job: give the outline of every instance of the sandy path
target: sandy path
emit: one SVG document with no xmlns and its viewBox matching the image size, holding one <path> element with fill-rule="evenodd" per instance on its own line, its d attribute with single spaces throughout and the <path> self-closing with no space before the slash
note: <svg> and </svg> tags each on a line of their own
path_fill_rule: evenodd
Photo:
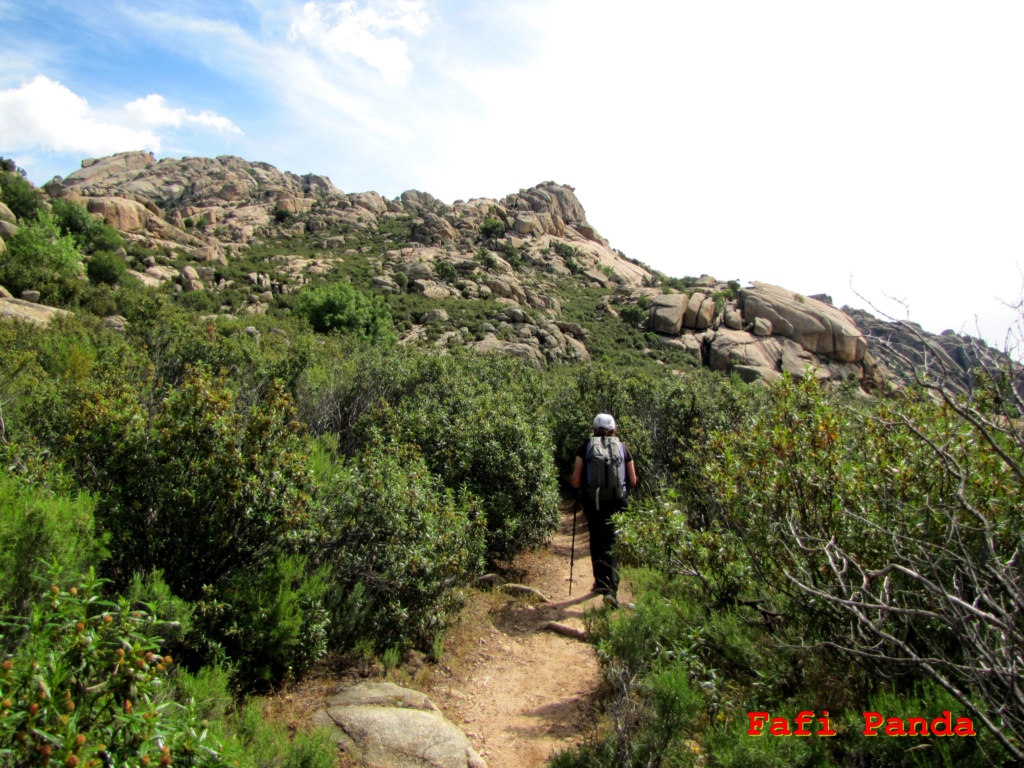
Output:
<svg viewBox="0 0 1024 768">
<path fill-rule="evenodd" d="M 572 515 L 563 515 L 560 529 L 545 548 L 522 556 L 515 564 L 526 573 L 520 582 L 537 588 L 553 602 L 539 605 L 524 598 L 507 598 L 490 614 L 491 624 L 476 641 L 475 659 L 463 658 L 459 670 L 429 693 L 450 720 L 463 729 L 491 768 L 538 768 L 554 754 L 578 743 L 592 719 L 591 706 L 599 680 L 599 668 L 593 649 L 586 643 L 540 629 L 547 621 L 557 621 L 583 630 L 583 611 L 600 606 L 600 598 L 589 594 L 592 574 L 585 521 L 581 513 L 577 521 L 576 552 L 572 598 L 568 598 Z"/>
</svg>

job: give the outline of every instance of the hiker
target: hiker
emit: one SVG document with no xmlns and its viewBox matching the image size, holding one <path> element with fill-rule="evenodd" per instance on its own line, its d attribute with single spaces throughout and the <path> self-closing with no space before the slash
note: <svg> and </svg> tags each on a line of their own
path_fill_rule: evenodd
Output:
<svg viewBox="0 0 1024 768">
<path fill-rule="evenodd" d="M 577 453 L 570 484 L 581 491 L 580 497 L 590 533 L 590 549 L 595 582 L 591 590 L 602 595 L 607 604 L 617 607 L 618 571 L 612 551 L 615 533 L 611 519 L 613 514 L 627 508 L 629 490 L 637 486 L 637 477 L 632 455 L 627 446 L 618 439 L 615 419 L 609 414 L 599 413 L 593 421 L 593 436 L 581 445 Z"/>
</svg>

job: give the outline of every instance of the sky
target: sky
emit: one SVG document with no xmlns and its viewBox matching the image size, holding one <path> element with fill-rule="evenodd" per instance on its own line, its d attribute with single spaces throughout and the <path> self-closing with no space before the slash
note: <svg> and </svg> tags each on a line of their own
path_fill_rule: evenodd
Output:
<svg viewBox="0 0 1024 768">
<path fill-rule="evenodd" d="M 1018 319 L 1024 276 L 1024 4 L 1015 1 L 819 0 L 617 0 L 179 0 L 174 3 L 145 0 L 0 0 L 0 155 L 14 159 L 37 185 L 75 171 L 83 159 L 143 148 L 163 157 L 236 155 L 293 172 L 324 174 L 346 192 L 374 190 L 390 199 L 411 188 L 445 200 L 502 196 L 548 180 L 573 186 L 593 226 L 620 251 L 672 276 L 711 274 L 722 280 L 760 281 L 923 325 L 926 330 L 971 333 L 1000 348 Z"/>
</svg>

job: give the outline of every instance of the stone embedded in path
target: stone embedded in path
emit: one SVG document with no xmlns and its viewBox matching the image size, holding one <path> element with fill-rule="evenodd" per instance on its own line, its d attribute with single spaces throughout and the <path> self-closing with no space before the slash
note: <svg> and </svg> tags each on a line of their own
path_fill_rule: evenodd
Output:
<svg viewBox="0 0 1024 768">
<path fill-rule="evenodd" d="M 368 768 L 487 768 L 486 763 L 473 748 L 463 732 L 443 716 L 433 702 L 423 694 L 389 683 L 363 683 L 342 690 L 327 700 L 328 710 L 317 713 L 315 720 L 317 724 L 331 729 L 333 738 L 345 752 Z"/>
</svg>

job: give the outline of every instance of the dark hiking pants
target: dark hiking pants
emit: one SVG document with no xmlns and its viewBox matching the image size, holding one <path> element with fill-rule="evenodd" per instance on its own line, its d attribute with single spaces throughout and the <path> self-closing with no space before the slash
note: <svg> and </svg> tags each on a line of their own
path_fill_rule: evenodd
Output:
<svg viewBox="0 0 1024 768">
<path fill-rule="evenodd" d="M 594 500 L 585 498 L 582 505 L 589 529 L 591 558 L 597 591 L 615 597 L 617 593 L 619 582 L 617 563 L 612 551 L 615 540 L 615 532 L 610 517 L 626 507 L 622 501 L 602 501 L 599 509 L 595 508 Z"/>
</svg>

